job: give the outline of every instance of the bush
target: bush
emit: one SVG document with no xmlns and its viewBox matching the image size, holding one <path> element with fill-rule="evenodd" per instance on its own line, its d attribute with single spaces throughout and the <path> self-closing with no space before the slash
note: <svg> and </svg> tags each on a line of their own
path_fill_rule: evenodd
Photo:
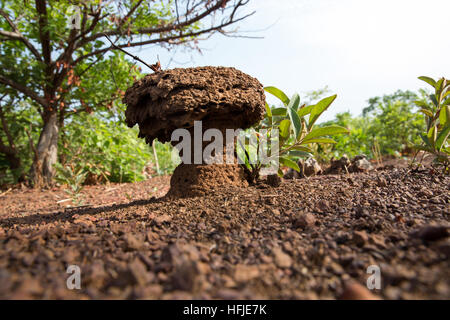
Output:
<svg viewBox="0 0 450 320">
<path fill-rule="evenodd" d="M 429 95 L 430 104 L 424 101 L 416 101 L 416 104 L 421 108 L 420 111 L 425 115 L 426 121 L 426 132 L 420 135 L 423 141 L 422 145 L 416 147 L 416 148 L 430 153 L 435 156 L 435 162 L 440 163 L 444 165 L 444 171 L 447 171 L 450 164 L 450 148 L 448 144 L 448 137 L 450 133 L 450 80 L 442 78 L 437 81 L 431 78 L 422 76 L 423 77 L 418 77 L 432 86 L 435 90 L 434 94 Z"/>
<path fill-rule="evenodd" d="M 76 117 L 65 127 L 64 134 L 60 140 L 60 162 L 62 167 L 81 168 L 83 172 L 87 173 L 86 183 L 113 182 L 133 182 L 142 180 L 146 178 L 144 169 L 153 157 L 150 147 L 145 144 L 142 140 L 137 138 L 137 130 L 128 128 L 122 121 L 116 121 L 107 119 L 103 119 L 99 116 L 87 114 L 83 114 Z"/>
<path fill-rule="evenodd" d="M 322 126 L 339 125 L 346 127 L 350 130 L 350 135 L 341 135 L 335 138 L 337 143 L 328 148 L 323 148 L 319 147 L 316 152 L 321 159 L 328 160 L 332 157 L 338 157 L 344 154 L 351 157 L 361 154 L 365 154 L 370 158 L 375 158 L 379 150 L 380 155 L 389 156 L 398 156 L 411 154 L 413 150 L 414 145 L 420 141 L 420 133 L 425 123 L 422 117 L 415 112 L 414 100 L 420 99 L 418 94 L 408 91 L 399 91 L 393 94 L 380 97 L 371 98 L 369 101 L 369 106 L 363 110 L 363 116 L 354 117 L 348 112 L 337 114 L 335 120 L 321 124 Z M 421 94 L 423 97 L 423 90 Z"/>
<path fill-rule="evenodd" d="M 315 144 L 331 144 L 336 142 L 329 137 L 330 136 L 349 132 L 346 128 L 336 125 L 317 127 L 315 125 L 322 113 L 326 111 L 336 98 L 336 95 L 324 98 L 315 104 L 308 105 L 300 103 L 300 96 L 296 93 L 289 99 L 285 93 L 279 89 L 274 87 L 265 87 L 264 89 L 276 97 L 283 103 L 283 107 L 269 106 L 266 102 L 266 110 L 265 117 L 261 123 L 255 128 L 268 130 L 264 133 L 265 136 L 256 133 L 256 139 L 257 143 L 256 150 L 259 150 L 259 145 L 263 139 L 269 141 L 277 138 L 272 134 L 274 130 L 278 130 L 278 139 L 279 149 L 275 156 L 277 156 L 280 164 L 300 172 L 300 169 L 297 163 L 297 159 L 311 156 L 313 151 L 310 147 Z M 262 164 L 259 160 L 255 163 L 251 161 L 249 146 L 241 146 L 245 154 L 243 167 L 247 175 L 249 182 L 253 182 L 258 178 Z M 279 168 L 278 175 L 283 176 L 283 171 Z"/>
<path fill-rule="evenodd" d="M 27 170 L 31 165 L 33 152 L 30 143 L 30 138 L 34 141 L 38 141 L 40 129 L 40 116 L 35 106 L 24 101 L 17 102 L 17 100 L 12 100 L 11 103 L 2 105 L 1 115 L 2 119 L 0 127 L 0 136 L 1 144 L 10 147 L 8 135 L 12 140 L 13 145 L 16 152 L 16 156 L 20 161 L 20 166 L 12 171 L 11 164 L 5 153 L 0 152 L 0 185 L 7 184 L 13 184 L 18 182 L 26 176 Z"/>
</svg>

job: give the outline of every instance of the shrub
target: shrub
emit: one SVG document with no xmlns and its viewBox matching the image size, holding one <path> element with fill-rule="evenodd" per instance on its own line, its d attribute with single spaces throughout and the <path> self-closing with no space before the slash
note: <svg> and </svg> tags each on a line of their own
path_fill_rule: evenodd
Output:
<svg viewBox="0 0 450 320">
<path fill-rule="evenodd" d="M 265 90 L 279 99 L 283 103 L 283 107 L 270 107 L 266 102 L 266 112 L 265 117 L 256 129 L 266 129 L 267 137 L 256 136 L 256 140 L 259 145 L 261 139 L 273 139 L 272 133 L 275 128 L 279 131 L 279 146 L 278 155 L 280 164 L 300 172 L 296 159 L 312 156 L 311 144 L 325 144 L 336 143 L 328 136 L 344 133 L 348 133 L 348 130 L 342 126 L 334 125 L 319 127 L 315 127 L 315 124 L 324 111 L 330 106 L 337 96 L 335 95 L 327 97 L 312 105 L 300 104 L 300 97 L 296 92 L 290 100 L 285 93 L 279 89 L 274 87 L 265 87 Z M 259 176 L 259 172 L 262 166 L 260 162 L 253 164 L 251 163 L 248 150 L 244 149 L 245 158 L 243 167 L 246 172 L 250 182 L 254 182 Z M 283 177 L 283 173 L 279 167 L 278 174 Z"/>
<path fill-rule="evenodd" d="M 414 101 L 424 95 L 423 90 L 420 96 L 413 92 L 399 90 L 392 94 L 368 99 L 369 106 L 363 109 L 363 116 L 352 117 L 349 112 L 341 113 L 337 114 L 334 120 L 323 123 L 324 126 L 335 124 L 343 126 L 350 130 L 350 135 L 342 135 L 335 137 L 337 143 L 328 148 L 319 146 L 316 153 L 318 157 L 324 160 L 328 160 L 332 157 L 338 157 L 344 154 L 350 157 L 360 154 L 364 154 L 371 158 L 376 157 L 378 152 L 385 156 L 397 156 L 406 155 L 411 153 L 415 144 L 419 143 L 420 139 L 419 135 L 425 123 L 422 117 L 414 111 L 415 107 Z"/>
<path fill-rule="evenodd" d="M 426 132 L 420 135 L 424 144 L 416 146 L 416 148 L 430 153 L 435 156 L 435 162 L 440 163 L 444 165 L 444 171 L 447 171 L 450 163 L 450 148 L 448 144 L 448 137 L 450 133 L 450 80 L 443 78 L 436 81 L 434 79 L 423 76 L 418 78 L 424 81 L 433 87 L 435 92 L 429 95 L 430 104 L 423 101 L 416 101 L 416 103 L 421 109 L 419 111 L 425 115 L 426 123 Z"/>
<path fill-rule="evenodd" d="M 86 182 L 90 183 L 107 182 L 133 182 L 145 179 L 144 168 L 152 158 L 151 149 L 144 142 L 137 138 L 137 131 L 133 129 L 130 130 L 122 121 L 118 121 L 107 119 L 103 119 L 98 116 L 85 113 L 74 118 L 65 128 L 63 137 L 60 140 L 60 162 L 63 167 L 68 166 L 77 170 L 81 168 L 83 172 L 87 172 Z"/>
</svg>

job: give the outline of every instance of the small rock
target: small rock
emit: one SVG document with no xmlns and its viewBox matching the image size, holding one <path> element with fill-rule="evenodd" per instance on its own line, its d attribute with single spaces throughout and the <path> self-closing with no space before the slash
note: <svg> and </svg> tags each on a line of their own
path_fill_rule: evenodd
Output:
<svg viewBox="0 0 450 320">
<path fill-rule="evenodd" d="M 317 203 L 316 210 L 320 212 L 326 212 L 330 211 L 330 206 L 328 201 L 326 200 L 321 200 Z"/>
<path fill-rule="evenodd" d="M 184 263 L 184 260 L 192 261 L 196 261 L 200 260 L 200 253 L 196 247 L 191 245 L 185 244 L 176 244 L 178 243 L 167 246 L 163 250 L 161 256 L 161 261 L 173 265 Z"/>
<path fill-rule="evenodd" d="M 167 214 L 162 214 L 164 215 L 160 215 L 154 218 L 152 222 L 157 225 L 162 225 L 162 224 L 170 222 L 172 219 L 172 217 Z"/>
<path fill-rule="evenodd" d="M 145 266 L 140 260 L 140 259 L 136 258 L 128 265 L 128 269 L 130 272 L 132 276 L 135 283 L 141 286 L 145 285 L 147 283 L 152 280 L 152 278 L 148 272 Z"/>
<path fill-rule="evenodd" d="M 257 266 L 253 265 L 246 265 L 238 264 L 235 269 L 234 276 L 235 280 L 239 282 L 246 282 L 258 277 L 259 275 L 259 270 Z"/>
<path fill-rule="evenodd" d="M 344 244 L 349 241 L 349 234 L 343 231 L 338 231 L 336 234 L 335 240 L 337 244 Z"/>
<path fill-rule="evenodd" d="M 425 198 L 429 198 L 433 196 L 433 193 L 427 189 L 423 188 L 425 189 L 423 189 L 416 195 L 419 197 Z"/>
<path fill-rule="evenodd" d="M 316 220 L 313 214 L 309 213 L 305 213 L 307 214 L 303 214 L 298 217 L 293 221 L 293 225 L 295 228 L 299 228 L 304 229 L 314 226 Z"/>
<path fill-rule="evenodd" d="M 336 173 L 347 172 L 349 167 L 352 164 L 346 155 L 344 155 L 338 160 L 334 160 L 333 157 L 330 161 L 330 167 L 324 172 L 330 174 Z"/>
<path fill-rule="evenodd" d="M 353 281 L 349 281 L 345 286 L 344 290 L 339 299 L 344 300 L 380 300 L 380 298 L 374 295 L 365 287 L 358 283 Z"/>
<path fill-rule="evenodd" d="M 350 172 L 360 172 L 369 171 L 374 169 L 371 163 L 368 161 L 366 156 L 364 155 L 358 155 L 352 160 L 349 169 Z"/>
<path fill-rule="evenodd" d="M 283 178 L 288 180 L 291 179 L 299 179 L 300 177 L 299 173 L 295 170 L 294 169 L 290 169 L 285 173 L 287 174 L 284 174 Z"/>
<path fill-rule="evenodd" d="M 133 250 L 137 250 L 141 249 L 143 245 L 143 241 L 142 241 L 137 237 L 132 234 L 128 233 L 124 235 L 124 239 L 127 245 L 127 248 Z"/>
<path fill-rule="evenodd" d="M 353 241 L 356 245 L 360 247 L 364 246 L 367 242 L 368 240 L 368 236 L 366 232 L 364 231 L 354 231 L 353 234 Z"/>
<path fill-rule="evenodd" d="M 270 210 L 273 215 L 279 216 L 280 214 L 280 210 L 275 208 L 271 208 Z"/>
<path fill-rule="evenodd" d="M 220 289 L 216 294 L 217 298 L 227 300 L 234 300 L 239 298 L 242 296 L 240 291 L 228 289 Z"/>
<path fill-rule="evenodd" d="M 299 168 L 300 166 L 300 171 L 299 175 L 302 176 L 310 176 L 317 175 L 322 173 L 322 169 L 317 160 L 311 157 L 306 160 L 299 159 L 298 164 Z"/>
<path fill-rule="evenodd" d="M 419 238 L 425 241 L 436 241 L 442 239 L 443 239 L 449 236 L 449 227 L 445 226 L 425 226 L 411 234 L 412 237 Z"/>
<path fill-rule="evenodd" d="M 362 218 L 367 217 L 371 214 L 369 214 L 369 210 L 363 206 L 357 206 L 355 209 L 355 217 L 358 218 Z"/>
<path fill-rule="evenodd" d="M 199 265 L 194 261 L 185 260 L 181 263 L 176 265 L 175 269 L 171 278 L 173 287 L 176 289 L 181 290 L 192 292 L 196 292 L 200 290 L 206 283 L 204 275 L 199 269 Z"/>
<path fill-rule="evenodd" d="M 282 182 L 280 176 L 279 178 L 278 174 L 272 174 L 267 176 L 267 184 L 273 187 L 277 187 L 280 186 L 281 182 Z"/>
<path fill-rule="evenodd" d="M 382 177 L 378 177 L 377 180 L 377 182 L 378 186 L 383 187 L 387 187 L 388 184 L 387 183 L 386 179 Z"/>
<path fill-rule="evenodd" d="M 376 246 L 380 248 L 386 248 L 385 239 L 383 236 L 379 235 L 370 235 L 369 241 L 372 243 Z"/>
<path fill-rule="evenodd" d="M 290 256 L 284 252 L 280 248 L 276 248 L 272 250 L 272 252 L 274 257 L 274 261 L 277 266 L 281 268 L 287 268 L 291 267 L 292 263 L 292 260 Z"/>
</svg>

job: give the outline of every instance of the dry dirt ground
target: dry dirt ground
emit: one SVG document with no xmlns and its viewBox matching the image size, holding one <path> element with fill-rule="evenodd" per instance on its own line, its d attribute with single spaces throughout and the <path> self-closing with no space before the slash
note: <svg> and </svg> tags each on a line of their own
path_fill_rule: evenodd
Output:
<svg viewBox="0 0 450 320">
<path fill-rule="evenodd" d="M 12 190 L 0 196 L 0 298 L 63 299 L 103 299 L 108 298 L 129 299 L 333 299 L 341 297 L 346 283 L 352 279 L 364 287 L 368 277 L 367 268 L 373 264 L 381 269 L 381 289 L 372 291 L 376 296 L 386 299 L 450 299 L 449 177 L 430 171 L 410 172 L 404 167 L 388 167 L 371 172 L 321 176 L 297 180 L 287 180 L 275 188 L 263 183 L 243 189 L 224 189 L 204 197 L 172 200 L 161 198 L 168 190 L 168 177 L 156 178 L 141 183 L 88 187 L 84 190 L 86 207 L 69 208 L 70 202 L 62 190 Z M 70 275 L 66 272 L 68 265 L 78 265 L 81 271 L 81 289 L 69 290 L 65 283 Z"/>
</svg>

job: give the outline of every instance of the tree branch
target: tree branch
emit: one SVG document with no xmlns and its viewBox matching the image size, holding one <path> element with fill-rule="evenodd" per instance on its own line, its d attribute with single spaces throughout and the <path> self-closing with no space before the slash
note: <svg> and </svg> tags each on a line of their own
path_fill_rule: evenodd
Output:
<svg viewBox="0 0 450 320">
<path fill-rule="evenodd" d="M 141 28 L 136 31 L 137 34 L 150 34 L 166 32 L 173 31 L 193 24 L 208 16 L 213 12 L 223 7 L 229 0 L 219 0 L 215 5 L 193 17 L 184 21 L 184 22 L 172 24 L 165 26 L 154 28 Z M 101 32 L 85 38 L 85 41 L 82 41 L 81 46 L 87 42 L 98 39 L 105 35 L 112 36 L 122 35 L 122 33 L 120 29 L 113 30 Z M 238 7 L 242 6 L 242 1 L 240 1 L 235 5 Z"/>
<path fill-rule="evenodd" d="M 9 38 L 22 41 L 25 45 L 33 54 L 39 61 L 42 61 L 42 58 L 40 54 L 36 48 L 26 39 L 8 15 L 4 10 L 0 9 L 0 13 L 6 20 L 13 30 L 13 32 L 11 32 L 4 30 L 0 30 L 0 34 L 8 37 Z"/>
<path fill-rule="evenodd" d="M 39 31 L 43 57 L 44 57 L 44 61 L 49 67 L 51 60 L 51 54 L 50 37 L 48 29 L 47 31 L 48 22 L 46 4 L 46 0 L 36 0 L 36 9 L 39 16 L 38 22 L 39 24 Z"/>
<path fill-rule="evenodd" d="M 9 86 L 14 89 L 15 89 L 23 94 L 28 97 L 32 99 L 44 107 L 44 108 L 47 107 L 47 103 L 45 99 L 41 97 L 37 94 L 31 90 L 24 86 L 16 82 L 1 75 L 0 76 L 0 83 L 2 83 Z"/>
<path fill-rule="evenodd" d="M 134 59 L 142 63 L 150 69 L 152 69 L 152 66 L 148 65 L 145 61 L 142 60 L 138 57 L 131 54 L 114 44 L 111 40 L 106 34 L 105 36 L 109 42 L 110 42 L 112 47 L 115 49 L 117 49 L 130 56 Z"/>
<path fill-rule="evenodd" d="M 131 43 L 127 44 L 116 45 L 105 48 L 91 52 L 88 54 L 79 57 L 73 62 L 76 64 L 85 59 L 92 56 L 105 53 L 113 49 L 129 47 L 133 47 L 164 42 L 168 42 L 179 39 L 187 37 L 195 37 L 207 33 L 214 31 L 223 32 L 221 30 L 222 28 L 235 23 L 244 19 L 254 14 L 254 12 L 246 15 L 242 17 L 235 20 L 231 20 L 219 26 L 215 26 L 210 28 L 201 30 L 197 32 L 193 32 L 186 34 L 181 34 L 167 37 L 163 38 L 152 39 L 144 41 Z"/>
</svg>

